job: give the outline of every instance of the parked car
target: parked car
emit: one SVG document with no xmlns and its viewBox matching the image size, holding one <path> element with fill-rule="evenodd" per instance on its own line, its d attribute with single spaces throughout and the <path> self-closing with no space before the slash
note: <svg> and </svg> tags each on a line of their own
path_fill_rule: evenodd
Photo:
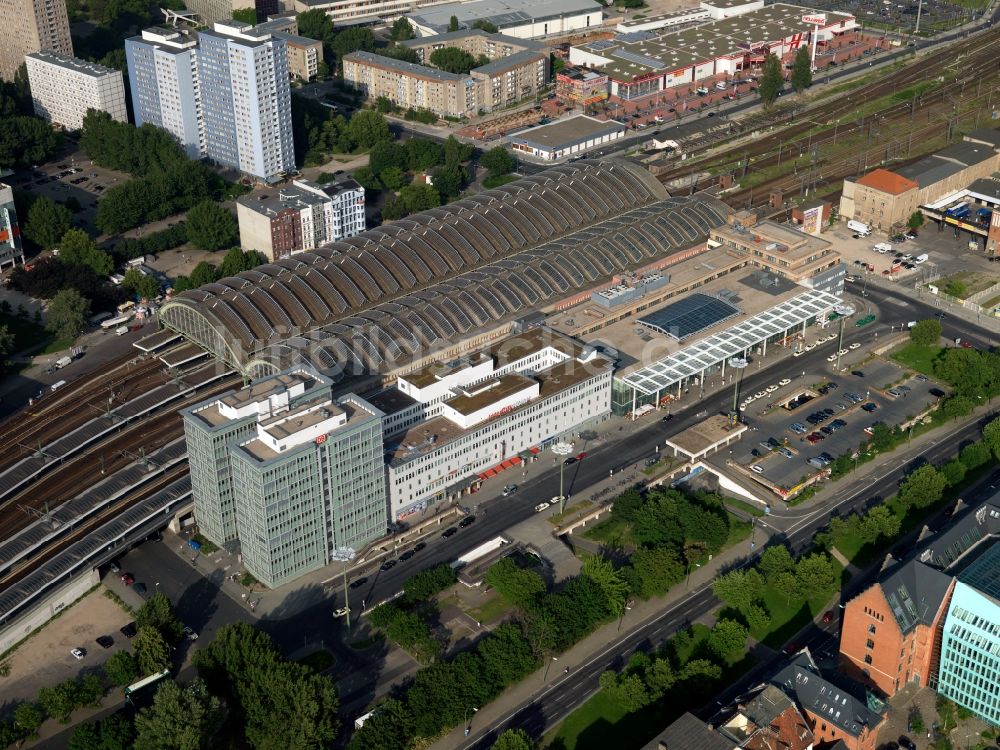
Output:
<svg viewBox="0 0 1000 750">
<path fill-rule="evenodd" d="M 144 595 L 147 591 L 146 585 L 140 582 L 133 585 L 133 591 L 134 591 L 141 596 Z"/>
<path fill-rule="evenodd" d="M 136 626 L 134 622 L 131 622 L 120 628 L 120 632 L 128 639 L 132 638 L 136 635 L 137 631 Z"/>
<path fill-rule="evenodd" d="M 368 580 L 367 577 L 361 577 L 356 579 L 350 583 L 350 588 L 355 589 L 359 588 L 369 581 Z"/>
<path fill-rule="evenodd" d="M 872 401 L 867 403 L 863 404 L 861 408 L 867 412 L 871 413 L 878 409 L 878 405 Z"/>
<path fill-rule="evenodd" d="M 81 648 L 73 648 L 71 651 L 71 655 L 78 660 L 82 660 L 86 655 L 86 651 Z"/>
<path fill-rule="evenodd" d="M 577 462 L 577 458 L 573 456 L 570 456 L 564 460 L 564 465 L 571 465 Z"/>
<path fill-rule="evenodd" d="M 535 512 L 542 512 L 550 507 L 550 503 L 546 502 L 542 502 L 538 504 L 534 507 Z"/>
<path fill-rule="evenodd" d="M 764 470 L 762 466 L 755 464 L 750 467 L 752 471 L 759 474 L 763 474 Z"/>
<path fill-rule="evenodd" d="M 186 638 L 191 641 L 195 641 L 199 638 L 199 634 L 190 627 L 185 625 L 183 628 L 183 632 Z"/>
<path fill-rule="evenodd" d="M 397 561 L 393 559 L 385 560 L 380 567 L 381 572 L 386 572 L 392 569 L 397 563 Z"/>
<path fill-rule="evenodd" d="M 422 541 L 413 546 L 413 550 L 418 553 L 421 551 L 426 548 L 426 543 Z"/>
<path fill-rule="evenodd" d="M 505 497 L 515 493 L 517 490 L 517 484 L 509 484 L 504 487 L 502 491 L 502 496 Z"/>
<path fill-rule="evenodd" d="M 454 535 L 458 532 L 458 528 L 453 526 L 446 529 L 441 535 L 444 538 L 449 538 Z"/>
<path fill-rule="evenodd" d="M 411 549 L 402 553 L 399 558 L 399 562 L 403 562 L 407 561 L 416 555 L 416 552 Z"/>
<path fill-rule="evenodd" d="M 102 635 L 97 638 L 96 641 L 102 648 L 107 649 L 111 647 L 115 643 L 112 637 L 108 635 Z"/>
<path fill-rule="evenodd" d="M 471 516 L 467 516 L 460 521 L 458 525 L 461 528 L 465 528 L 471 525 L 475 522 L 476 518 L 477 517 L 469 515 Z"/>
<path fill-rule="evenodd" d="M 865 375 L 863 371 L 859 370 L 852 370 L 851 373 L 854 376 L 863 378 Z"/>
<path fill-rule="evenodd" d="M 135 583 L 134 577 L 129 573 L 125 573 L 120 576 L 122 583 L 126 586 L 130 586 Z"/>
</svg>

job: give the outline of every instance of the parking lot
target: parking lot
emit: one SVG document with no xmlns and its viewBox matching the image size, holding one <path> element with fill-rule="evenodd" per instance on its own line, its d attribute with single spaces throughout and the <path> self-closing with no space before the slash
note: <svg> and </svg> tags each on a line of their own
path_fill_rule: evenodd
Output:
<svg viewBox="0 0 1000 750">
<path fill-rule="evenodd" d="M 754 474 L 780 487 L 791 488 L 822 469 L 837 456 L 851 452 L 868 439 L 864 429 L 877 421 L 891 426 L 905 422 L 934 402 L 943 391 L 941 385 L 921 376 L 908 376 L 903 368 L 882 358 L 873 358 L 862 364 L 860 352 L 852 364 L 853 353 L 849 353 L 840 363 L 848 369 L 834 376 L 832 364 L 828 373 L 808 374 L 793 379 L 791 385 L 775 389 L 771 408 L 760 412 L 752 407 L 753 439 L 744 440 L 733 449 L 732 461 L 747 467 Z M 826 454 L 825 460 L 809 461 Z"/>
</svg>

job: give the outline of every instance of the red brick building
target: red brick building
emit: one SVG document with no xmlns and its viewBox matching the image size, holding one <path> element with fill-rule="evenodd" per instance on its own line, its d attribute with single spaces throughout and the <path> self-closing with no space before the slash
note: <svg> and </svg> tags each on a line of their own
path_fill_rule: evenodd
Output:
<svg viewBox="0 0 1000 750">
<path fill-rule="evenodd" d="M 717 727 L 718 732 L 746 750 L 812 750 L 814 736 L 804 715 L 786 694 L 777 686 L 767 685 L 754 698 L 737 707 L 735 712 Z"/>
<path fill-rule="evenodd" d="M 844 610 L 840 646 L 841 669 L 848 675 L 876 688 L 887 696 L 893 696 L 907 681 L 926 687 L 936 674 L 940 650 L 941 628 L 954 582 L 953 578 L 918 561 L 912 561 L 894 568 L 880 582 L 873 585 L 847 603 Z"/>
</svg>

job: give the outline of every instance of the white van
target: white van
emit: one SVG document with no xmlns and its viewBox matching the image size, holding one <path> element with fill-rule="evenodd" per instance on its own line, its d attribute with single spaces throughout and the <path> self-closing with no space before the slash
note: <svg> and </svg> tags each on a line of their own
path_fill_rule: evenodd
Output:
<svg viewBox="0 0 1000 750">
<path fill-rule="evenodd" d="M 726 81 L 720 81 L 715 84 L 715 88 L 719 90 L 725 90 L 729 87 Z"/>
<path fill-rule="evenodd" d="M 708 94 L 709 93 L 709 89 L 703 86 L 696 88 L 696 93 L 699 95 L 703 96 Z"/>
<path fill-rule="evenodd" d="M 130 331 L 127 325 L 119 326 L 115 331 L 116 336 L 121 336 L 126 334 Z"/>
<path fill-rule="evenodd" d="M 888 243 L 877 243 L 873 248 L 874 251 L 879 253 L 884 254 L 888 253 L 892 251 L 892 245 Z"/>
<path fill-rule="evenodd" d="M 847 224 L 849 230 L 863 236 L 867 236 L 871 234 L 871 228 L 866 224 L 862 222 L 854 220 L 849 220 Z"/>
<path fill-rule="evenodd" d="M 926 254 L 921 254 L 915 258 L 913 262 L 918 265 L 926 262 L 930 257 Z"/>
</svg>

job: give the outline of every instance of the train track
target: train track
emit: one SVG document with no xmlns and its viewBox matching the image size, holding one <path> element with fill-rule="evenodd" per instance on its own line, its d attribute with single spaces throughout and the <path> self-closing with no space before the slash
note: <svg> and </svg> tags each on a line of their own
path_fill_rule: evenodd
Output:
<svg viewBox="0 0 1000 750">
<path fill-rule="evenodd" d="M 1000 51 L 1000 29 L 988 31 L 969 40 L 963 40 L 960 53 L 952 46 L 934 53 L 880 79 L 802 113 L 798 121 L 743 146 L 737 146 L 725 155 L 705 158 L 693 164 L 689 159 L 683 166 L 662 173 L 659 178 L 663 183 L 689 177 L 700 170 L 712 169 L 717 173 L 725 173 L 727 166 L 734 171 L 742 164 L 751 163 L 755 169 L 779 165 L 804 148 L 813 149 L 861 134 L 877 118 L 879 122 L 891 123 L 914 119 L 945 110 L 954 103 L 956 90 L 962 98 L 971 86 L 979 87 L 994 80 L 998 72 L 997 56 Z M 947 68 L 953 68 L 963 74 L 953 82 L 863 117 L 857 117 L 858 108 L 863 104 L 926 82 L 934 82 Z M 714 176 L 696 181 L 694 190 L 714 185 L 718 178 Z M 765 186 L 756 186 L 753 190 L 763 190 Z"/>
<path fill-rule="evenodd" d="M 130 357 L 127 361 L 119 363 L 105 375 L 76 381 L 67 385 L 31 408 L 7 420 L 0 430 L 0 471 L 10 467 L 39 445 L 44 445 L 70 432 L 107 410 L 110 401 L 113 405 L 119 405 L 168 381 L 159 359 L 147 359 L 135 365 L 128 364 L 136 358 Z"/>
<path fill-rule="evenodd" d="M 53 542 L 40 548 L 37 552 L 21 561 L 4 575 L 0 580 L 0 590 L 4 590 L 15 584 L 78 541 L 124 512 L 137 503 L 149 496 L 166 488 L 173 482 L 182 477 L 187 470 L 186 464 L 180 464 L 170 468 L 162 474 L 151 479 L 140 487 L 124 496 L 99 512 L 92 514 Z"/>
<path fill-rule="evenodd" d="M 128 424 L 120 431 L 79 453 L 17 494 L 0 504 L 0 538 L 5 538 L 17 533 L 34 521 L 32 511 L 41 512 L 45 507 L 54 508 L 80 494 L 83 489 L 94 485 L 97 474 L 109 475 L 131 464 L 142 454 L 148 454 L 179 438 L 183 432 L 182 421 L 177 411 L 240 384 L 239 378 L 233 377 L 218 382 L 204 391 L 192 394 L 177 404 L 168 412 Z"/>
</svg>

